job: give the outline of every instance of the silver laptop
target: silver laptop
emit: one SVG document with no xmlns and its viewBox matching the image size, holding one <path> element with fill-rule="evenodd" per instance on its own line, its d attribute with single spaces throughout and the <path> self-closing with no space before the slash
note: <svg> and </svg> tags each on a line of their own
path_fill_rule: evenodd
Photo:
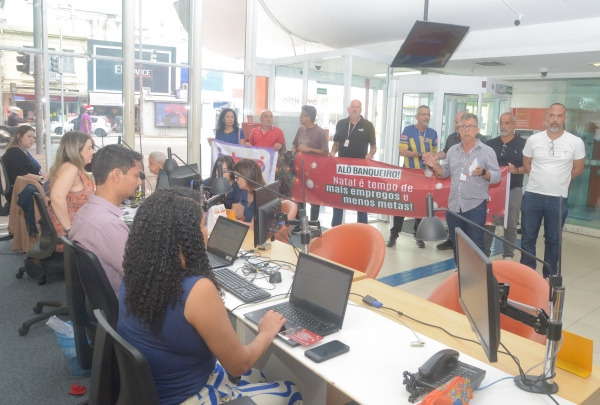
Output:
<svg viewBox="0 0 600 405">
<path fill-rule="evenodd" d="M 207 255 L 210 263 L 213 269 L 231 266 L 236 259 L 241 246 L 248 231 L 249 226 L 243 223 L 221 216 L 217 220 L 208 241 L 207 248 Z"/>
<path fill-rule="evenodd" d="M 267 311 L 272 309 L 284 315 L 287 322 L 277 336 L 292 346 L 298 346 L 297 342 L 285 337 L 285 331 L 300 328 L 306 329 L 316 334 L 323 336 L 339 331 L 342 327 L 353 277 L 353 271 L 322 259 L 316 256 L 300 253 L 293 282 L 289 301 L 243 314 L 246 318 L 257 324 Z"/>
</svg>

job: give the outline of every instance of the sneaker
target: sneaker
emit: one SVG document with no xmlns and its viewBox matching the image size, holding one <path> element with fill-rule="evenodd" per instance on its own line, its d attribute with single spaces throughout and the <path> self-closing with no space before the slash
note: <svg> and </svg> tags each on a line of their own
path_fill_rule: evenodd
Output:
<svg viewBox="0 0 600 405">
<path fill-rule="evenodd" d="M 418 240 L 414 239 L 415 243 L 418 248 L 425 248 L 425 244 L 422 240 Z"/>
<path fill-rule="evenodd" d="M 503 260 L 510 261 L 514 261 L 514 258 L 511 256 L 503 256 Z"/>
<path fill-rule="evenodd" d="M 451 240 L 447 239 L 446 241 L 436 246 L 437 250 L 449 250 L 453 249 L 453 244 Z"/>
<path fill-rule="evenodd" d="M 391 247 L 395 246 L 396 242 L 396 239 L 399 237 L 396 235 L 390 235 L 390 236 L 386 244 L 387 247 Z"/>
<path fill-rule="evenodd" d="M 291 234 L 299 234 L 301 233 L 301 229 L 300 226 L 298 226 L 294 227 L 291 231 Z"/>
</svg>

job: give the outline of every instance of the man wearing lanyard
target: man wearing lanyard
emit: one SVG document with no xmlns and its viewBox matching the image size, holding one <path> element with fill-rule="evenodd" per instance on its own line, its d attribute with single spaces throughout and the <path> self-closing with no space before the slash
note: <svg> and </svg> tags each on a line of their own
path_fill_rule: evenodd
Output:
<svg viewBox="0 0 600 405">
<path fill-rule="evenodd" d="M 485 144 L 490 147 L 495 151 L 498 162 L 500 166 L 508 166 L 508 170 L 511 174 L 510 179 L 509 205 L 507 214 L 507 226 L 504 230 L 504 238 L 510 243 L 515 244 L 517 237 L 516 228 L 519 218 L 520 208 L 523 194 L 522 190 L 524 173 L 523 170 L 523 151 L 526 141 L 520 137 L 516 137 L 514 131 L 516 124 L 516 119 L 511 113 L 507 112 L 502 114 L 499 119 L 499 123 L 501 136 L 500 136 L 489 141 Z M 503 250 L 503 260 L 512 260 L 514 256 L 514 248 L 504 243 Z M 486 255 L 490 256 L 490 251 L 494 237 L 486 233 L 484 234 L 485 248 Z M 492 232 L 495 232 L 496 225 L 486 225 L 486 228 Z"/>
<path fill-rule="evenodd" d="M 424 105 L 417 107 L 417 112 L 416 116 L 417 124 L 408 126 L 402 131 L 399 147 L 400 151 L 400 155 L 404 157 L 404 162 L 403 166 L 407 168 L 422 169 L 426 168 L 422 158 L 424 153 L 436 153 L 438 142 L 436 131 L 428 127 L 431 115 L 429 107 Z M 393 225 L 390 231 L 390 236 L 386 247 L 393 247 L 402 229 L 404 217 L 398 216 L 393 216 Z M 415 239 L 415 243 L 420 249 L 426 246 L 423 241 Z M 421 220 L 415 217 L 414 229 L 415 233 Z"/>
<path fill-rule="evenodd" d="M 495 152 L 475 137 L 478 131 L 478 120 L 475 114 L 465 113 L 461 118 L 461 143 L 450 148 L 443 165 L 439 164 L 433 153 L 428 153 L 423 156 L 424 163 L 430 166 L 439 177 L 451 177 L 450 193 L 448 201 L 448 209 L 483 227 L 485 225 L 489 184 L 495 184 L 501 181 L 500 171 Z M 460 227 L 474 243 L 484 252 L 484 242 L 483 231 L 469 224 L 448 212 L 446 218 L 449 231 L 449 236 L 455 246 L 455 228 Z M 456 247 L 454 247 L 454 257 L 456 262 Z"/>
<path fill-rule="evenodd" d="M 348 109 L 349 117 L 338 121 L 335 134 L 333 139 L 334 143 L 329 155 L 333 157 L 339 152 L 339 157 L 358 158 L 372 160 L 377 149 L 374 126 L 371 122 L 363 118 L 361 114 L 362 110 L 362 105 L 360 101 L 356 100 L 352 100 Z M 341 224 L 344 210 L 340 208 L 333 208 L 333 216 L 331 226 L 333 227 Z M 367 223 L 367 212 L 357 212 L 357 222 L 363 223 Z"/>
</svg>

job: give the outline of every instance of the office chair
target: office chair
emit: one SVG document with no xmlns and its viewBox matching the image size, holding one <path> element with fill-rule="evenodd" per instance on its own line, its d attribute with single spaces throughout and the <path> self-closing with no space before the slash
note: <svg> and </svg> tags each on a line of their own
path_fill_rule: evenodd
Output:
<svg viewBox="0 0 600 405">
<path fill-rule="evenodd" d="M 510 283 L 509 299 L 538 308 L 542 308 L 549 314 L 548 293 L 548 284 L 539 273 L 529 267 L 519 263 L 502 260 L 493 260 L 492 264 L 494 274 L 498 282 Z M 440 284 L 428 297 L 429 301 L 463 314 L 462 308 L 459 303 L 458 273 L 455 272 Z M 518 335 L 542 344 L 546 344 L 546 337 L 538 334 L 530 327 L 506 316 L 501 313 L 500 317 L 501 329 Z"/>
<path fill-rule="evenodd" d="M 0 158 L 0 166 L 2 171 L 3 177 L 3 185 L 1 182 L 0 185 L 2 188 L 2 194 L 5 198 L 7 203 L 6 206 L 8 209 L 10 206 L 11 201 L 8 201 L 7 196 L 13 186 L 9 178 L 4 161 L 3 160 L 1 156 Z"/>
<path fill-rule="evenodd" d="M 64 259 L 63 254 L 54 251 L 58 240 L 55 229 L 51 222 L 44 197 L 37 192 L 33 192 L 33 197 L 40 216 L 39 222 L 41 235 L 32 247 L 26 252 L 25 266 L 16 274 L 17 278 L 22 278 L 24 271 L 32 278 L 40 278 L 39 285 L 45 284 L 47 275 L 55 274 L 64 272 Z M 32 310 L 39 315 L 25 322 L 19 330 L 20 336 L 25 336 L 32 325 L 45 320 L 55 315 L 69 315 L 67 303 L 56 301 L 39 301 Z M 41 315 L 44 306 L 53 307 L 53 309 Z"/>
<path fill-rule="evenodd" d="M 90 380 L 89 405 L 100 405 L 116 403 L 116 405 L 159 405 L 159 403 L 150 368 L 144 355 L 119 335 L 111 326 L 105 317 L 103 311 L 95 308 L 94 315 L 98 322 L 96 333 L 96 343 Z M 120 387 L 117 394 L 110 384 L 110 378 L 116 367 L 120 376 Z M 249 398 L 240 398 L 226 403 L 233 405 L 249 405 L 256 403 Z"/>
<path fill-rule="evenodd" d="M 349 224 L 343 224 L 329 229 L 322 233 L 322 237 L 313 239 L 309 247 L 309 253 L 317 255 L 359 271 L 366 273 L 367 277 L 375 279 L 380 271 L 384 262 L 386 251 L 386 243 L 381 233 L 375 228 L 369 225 L 360 223 L 351 223 Z"/>
<path fill-rule="evenodd" d="M 281 200 L 281 212 L 287 214 L 288 221 L 289 220 L 297 219 L 296 218 L 298 210 L 298 205 L 291 201 L 285 200 Z M 285 243 L 289 243 L 289 227 L 285 226 L 281 226 L 279 231 L 276 235 L 276 240 L 278 240 Z"/>
</svg>

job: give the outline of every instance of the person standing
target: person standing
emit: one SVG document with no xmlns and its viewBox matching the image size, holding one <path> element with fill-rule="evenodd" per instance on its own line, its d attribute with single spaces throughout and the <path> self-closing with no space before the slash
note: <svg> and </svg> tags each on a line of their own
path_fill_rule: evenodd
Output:
<svg viewBox="0 0 600 405">
<path fill-rule="evenodd" d="M 521 213 L 522 247 L 528 253 L 536 256 L 536 244 L 541 224 L 543 219 L 545 244 L 544 261 L 552 266 L 552 270 L 544 266 L 543 271 L 544 279 L 557 273 L 559 245 L 559 234 L 562 230 L 568 211 L 567 200 L 569 187 L 572 179 L 583 173 L 585 158 L 585 146 L 582 139 L 564 130 L 564 125 L 567 118 L 566 108 L 563 104 L 555 103 L 550 106 L 546 115 L 546 122 L 547 130 L 533 135 L 528 138 L 523 151 L 523 163 L 524 173 L 529 175 L 528 183 L 522 200 Z M 519 262 L 535 269 L 537 261 L 522 254 Z M 558 209 L 562 198 L 562 212 Z"/>
<path fill-rule="evenodd" d="M 404 157 L 404 161 L 403 166 L 407 168 L 422 169 L 427 168 L 422 158 L 424 153 L 436 153 L 438 144 L 437 132 L 428 126 L 431 116 L 431 112 L 428 106 L 422 105 L 417 108 L 417 112 L 416 116 L 417 124 L 408 126 L 402 131 L 399 147 L 400 151 L 400 155 Z M 402 230 L 403 223 L 405 217 L 394 216 L 387 247 L 392 247 L 396 244 L 396 240 Z M 415 239 L 415 244 L 420 248 L 425 248 L 425 242 Z M 415 234 L 421 220 L 415 217 L 414 228 Z"/>
<path fill-rule="evenodd" d="M 500 171 L 494 151 L 475 136 L 478 132 L 478 120 L 476 114 L 464 113 L 461 118 L 461 143 L 450 148 L 443 165 L 439 164 L 433 153 L 428 153 L 423 156 L 423 161 L 432 168 L 437 175 L 443 177 L 451 177 L 450 193 L 448 201 L 448 209 L 483 227 L 486 219 L 489 184 L 495 184 L 501 181 Z M 450 239 L 454 244 L 456 228 L 461 228 L 472 241 L 484 252 L 484 231 L 447 212 L 446 219 L 448 226 Z M 456 250 L 454 246 L 454 258 L 456 262 Z"/>
<path fill-rule="evenodd" d="M 216 131 L 215 138 L 209 137 L 208 142 L 212 147 L 212 141 L 216 138 L 217 140 L 235 144 L 245 145 L 246 141 L 244 133 L 240 127 L 238 121 L 237 116 L 234 110 L 230 108 L 226 108 L 221 111 L 218 120 L 218 126 Z"/>
<path fill-rule="evenodd" d="M 285 144 L 286 144 L 283 132 L 281 129 L 273 125 L 273 113 L 269 110 L 265 110 L 261 112 L 260 117 L 261 126 L 253 129 L 250 134 L 249 140 L 245 144 L 247 147 L 252 146 L 259 147 L 272 148 L 278 151 L 283 148 L 285 148 Z"/>
<path fill-rule="evenodd" d="M 92 131 L 92 121 L 90 115 L 93 111 L 93 107 L 90 105 L 86 105 L 83 109 L 79 122 L 79 126 L 78 131 L 87 134 L 93 142 Z"/>
<path fill-rule="evenodd" d="M 504 239 L 513 244 L 516 244 L 517 234 L 517 225 L 519 217 L 521 202 L 523 194 L 522 190 L 524 174 L 523 173 L 523 151 L 526 141 L 520 137 L 516 137 L 514 132 L 516 124 L 516 119 L 512 113 L 507 112 L 502 114 L 499 119 L 500 131 L 500 136 L 489 141 L 485 144 L 493 149 L 496 155 L 500 167 L 507 166 L 508 170 L 511 174 L 510 179 L 509 205 L 507 214 L 507 226 L 504 230 Z M 503 247 L 503 259 L 508 260 L 512 260 L 514 256 L 514 248 L 505 243 Z M 490 250 L 494 237 L 486 233 L 484 234 L 485 248 L 485 252 L 488 257 L 490 256 Z M 496 225 L 486 225 L 486 228 L 495 233 Z"/>
<path fill-rule="evenodd" d="M 315 107 L 307 105 L 301 107 L 300 121 L 301 125 L 297 132 L 293 142 L 292 152 L 295 156 L 298 153 L 306 153 L 327 156 L 329 152 L 328 137 L 325 131 L 319 126 L 315 124 L 317 111 Z M 314 221 L 318 220 L 320 208 L 321 205 L 311 204 L 310 220 Z M 296 226 L 290 233 L 295 234 L 300 233 L 300 227 Z M 300 203 L 300 209 L 305 208 L 305 204 Z"/>
<path fill-rule="evenodd" d="M 349 117 L 345 119 L 339 120 L 336 126 L 336 132 L 333 139 L 334 143 L 329 155 L 333 157 L 339 153 L 339 157 L 358 158 L 363 159 L 372 160 L 377 149 L 376 145 L 375 130 L 373 124 L 362 117 L 362 103 L 358 100 L 352 100 L 348 109 Z M 333 208 L 333 216 L 331 226 L 333 227 L 341 224 L 343 216 L 344 210 L 340 208 Z M 357 222 L 362 223 L 367 223 L 367 212 L 357 212 Z"/>
</svg>

